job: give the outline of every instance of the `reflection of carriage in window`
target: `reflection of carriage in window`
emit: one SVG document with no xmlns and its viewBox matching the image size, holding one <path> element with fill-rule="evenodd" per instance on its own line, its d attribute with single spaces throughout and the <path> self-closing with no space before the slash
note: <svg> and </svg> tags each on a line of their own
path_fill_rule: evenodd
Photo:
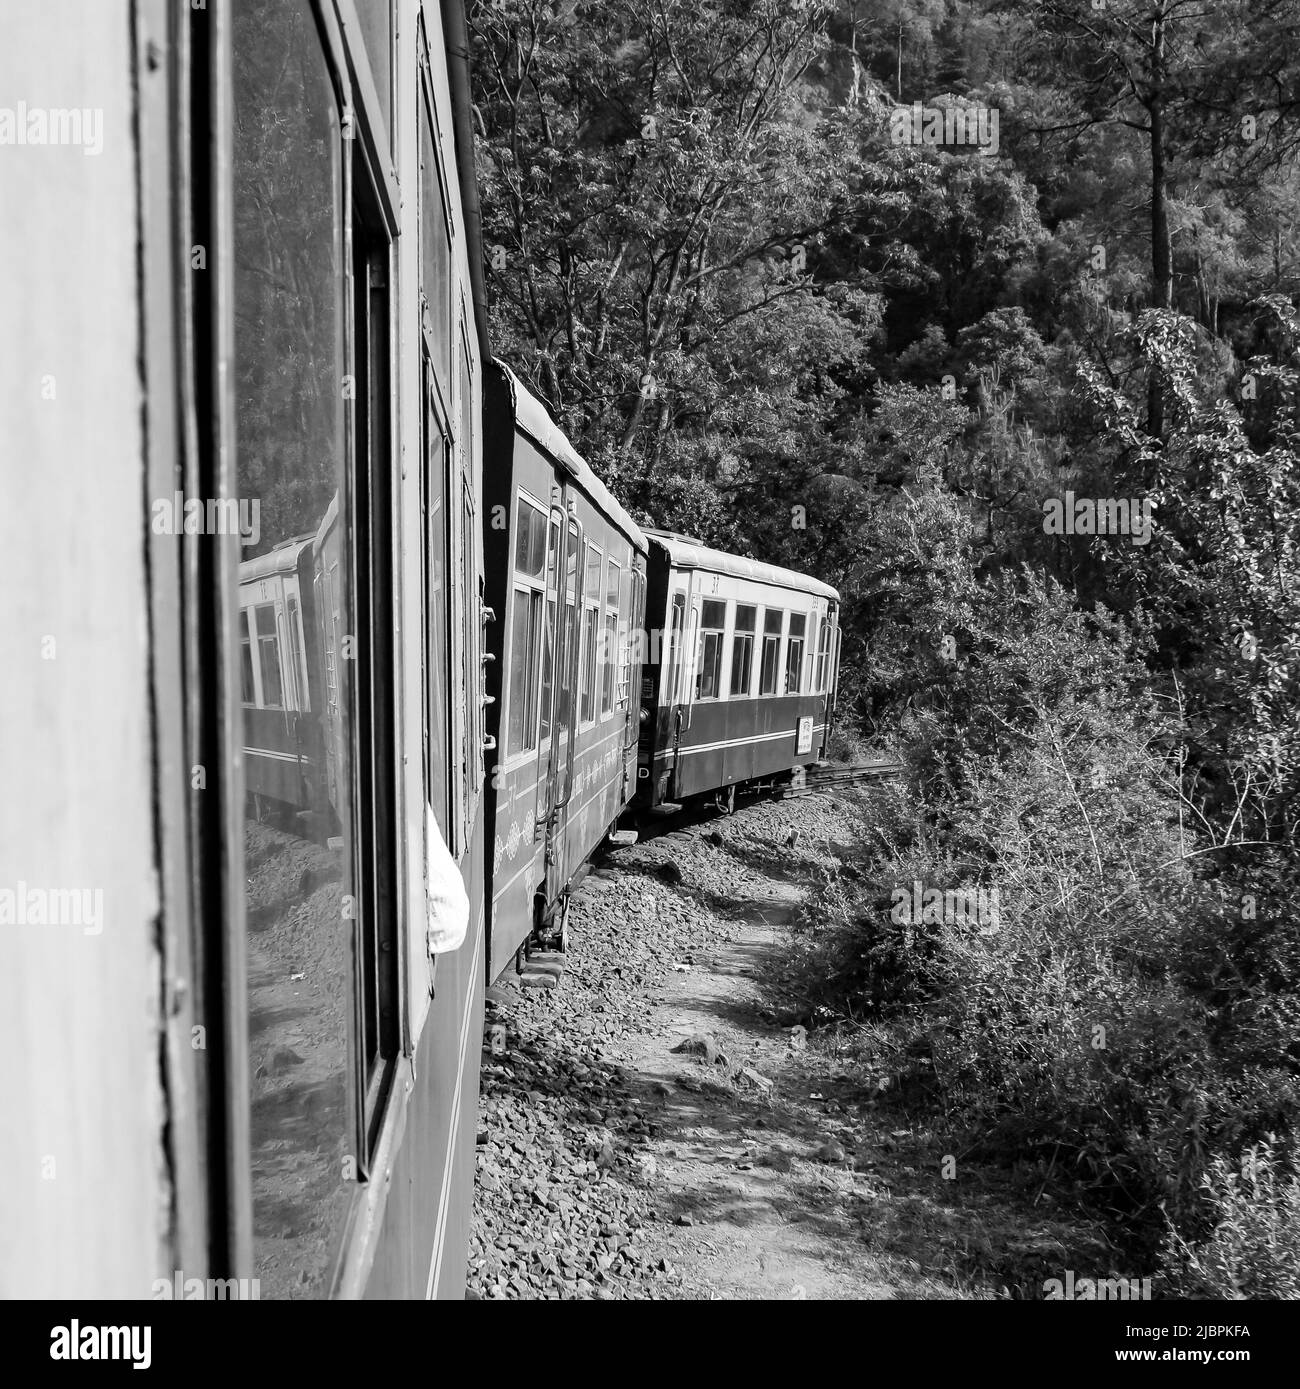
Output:
<svg viewBox="0 0 1300 1389">
<path fill-rule="evenodd" d="M 241 700 L 243 704 L 244 754 L 247 791 L 259 800 L 292 810 L 324 815 L 332 829 L 337 825 L 337 788 L 341 754 L 340 657 L 341 651 L 339 569 L 341 557 L 336 495 L 315 534 L 299 535 L 240 565 Z"/>
</svg>

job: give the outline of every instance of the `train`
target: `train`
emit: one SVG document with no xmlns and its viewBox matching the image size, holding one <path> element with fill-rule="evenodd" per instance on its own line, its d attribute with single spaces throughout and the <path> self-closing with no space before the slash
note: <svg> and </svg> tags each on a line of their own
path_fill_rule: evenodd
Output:
<svg viewBox="0 0 1300 1389">
<path fill-rule="evenodd" d="M 701 800 L 731 811 L 738 792 L 796 782 L 825 755 L 837 695 L 839 594 L 821 581 L 636 522 L 508 363 L 493 356 L 475 170 L 467 24 L 460 0 L 97 0 L 49 0 L 12 16 L 0 56 L 0 89 L 58 93 L 98 119 L 97 150 L 35 143 L 3 151 L 0 180 L 26 218 L 0 226 L 10 280 L 0 379 L 22 384 L 5 416 L 7 457 L 31 461 L 6 513 L 8 677 L 0 694 L 6 795 L 0 809 L 1 1027 L 11 1060 L 0 1084 L 4 1296 L 151 1298 L 188 1286 L 250 1288 L 263 1298 L 458 1298 L 464 1295 L 485 990 L 538 946 L 569 950 L 569 901 L 601 847 L 633 839 L 637 820 Z M 449 865 L 467 914 L 450 937 L 437 916 L 439 865 Z"/>
</svg>

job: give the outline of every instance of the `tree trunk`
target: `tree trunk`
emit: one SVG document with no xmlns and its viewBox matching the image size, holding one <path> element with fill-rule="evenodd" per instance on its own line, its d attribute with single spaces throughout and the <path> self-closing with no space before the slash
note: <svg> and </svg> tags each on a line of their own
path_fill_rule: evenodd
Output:
<svg viewBox="0 0 1300 1389">
<path fill-rule="evenodd" d="M 1148 104 L 1151 157 L 1151 211 L 1152 301 L 1155 308 L 1167 310 L 1172 308 L 1173 295 L 1172 244 L 1168 217 L 1164 95 L 1165 61 L 1165 30 L 1162 18 L 1154 27 L 1152 53 L 1152 93 Z M 1153 368 L 1148 389 L 1148 432 L 1159 439 L 1164 433 L 1163 383 L 1158 371 Z"/>
</svg>

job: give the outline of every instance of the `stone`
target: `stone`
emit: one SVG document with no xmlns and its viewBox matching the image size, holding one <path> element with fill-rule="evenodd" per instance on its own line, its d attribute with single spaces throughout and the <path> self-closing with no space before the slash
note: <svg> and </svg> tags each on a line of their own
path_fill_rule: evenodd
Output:
<svg viewBox="0 0 1300 1389">
<path fill-rule="evenodd" d="M 703 1033 L 695 1033 L 685 1039 L 672 1049 L 673 1054 L 684 1054 L 702 1057 L 707 1064 L 725 1063 L 726 1058 L 713 1036 Z"/>
</svg>

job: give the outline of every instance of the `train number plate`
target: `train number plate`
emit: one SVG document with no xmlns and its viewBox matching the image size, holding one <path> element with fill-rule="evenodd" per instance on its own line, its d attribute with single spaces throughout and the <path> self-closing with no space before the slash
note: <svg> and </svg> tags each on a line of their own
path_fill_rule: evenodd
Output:
<svg viewBox="0 0 1300 1389">
<path fill-rule="evenodd" d="M 812 749 L 814 722 L 813 715 L 799 718 L 797 728 L 797 737 L 796 754 L 809 754 Z"/>
</svg>

